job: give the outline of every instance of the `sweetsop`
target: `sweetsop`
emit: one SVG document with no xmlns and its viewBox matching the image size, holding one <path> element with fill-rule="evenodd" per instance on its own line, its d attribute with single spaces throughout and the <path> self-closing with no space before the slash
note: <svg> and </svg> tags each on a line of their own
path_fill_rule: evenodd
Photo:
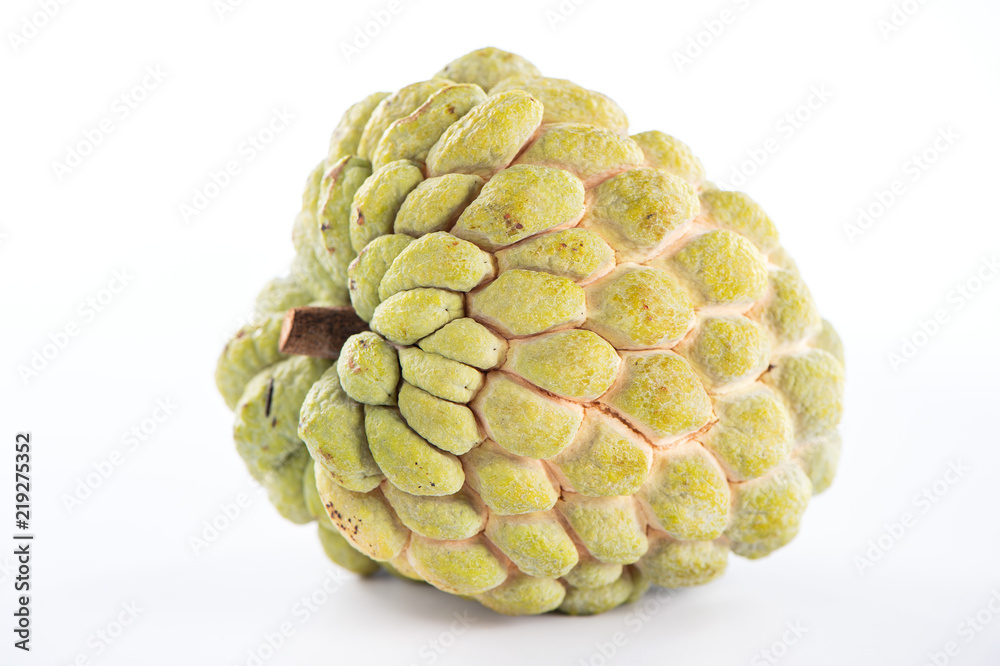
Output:
<svg viewBox="0 0 1000 666">
<path fill-rule="evenodd" d="M 293 232 L 296 255 L 288 276 L 269 283 L 259 295 L 256 318 L 228 343 L 217 365 L 217 386 L 235 414 L 236 449 L 282 515 L 296 523 L 318 522 L 319 542 L 331 560 L 363 576 L 382 568 L 509 614 L 593 614 L 636 599 L 652 584 L 671 588 L 704 584 L 722 575 L 730 552 L 751 559 L 765 556 L 793 539 L 811 497 L 829 487 L 837 465 L 844 370 L 839 336 L 822 317 L 768 215 L 746 194 L 714 188 L 688 146 L 659 130 L 629 135 L 626 115 L 610 98 L 566 80 L 543 77 L 531 62 L 489 47 L 463 56 L 430 78 L 390 93 L 374 93 L 348 109 L 334 131 L 327 156 L 310 174 Z"/>
</svg>

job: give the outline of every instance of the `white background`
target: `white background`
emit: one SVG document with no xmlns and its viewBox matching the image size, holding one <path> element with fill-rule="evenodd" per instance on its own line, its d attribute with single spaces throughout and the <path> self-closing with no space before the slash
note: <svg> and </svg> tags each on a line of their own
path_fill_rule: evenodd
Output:
<svg viewBox="0 0 1000 666">
<path fill-rule="evenodd" d="M 995 0 L 907 0 L 912 16 L 888 36 L 878 26 L 892 15 L 892 0 L 656 2 L 564 2 L 565 19 L 552 24 L 560 3 L 408 1 L 350 61 L 341 48 L 388 2 L 246 1 L 220 16 L 210 0 L 151 3 L 111 0 L 66 3 L 35 35 L 16 47 L 11 40 L 39 10 L 35 0 L 5 0 L 1 13 L 0 256 L 2 471 L 0 475 L 0 664 L 243 664 L 286 621 L 295 631 L 265 664 L 284 664 L 766 664 L 763 651 L 774 647 L 784 665 L 923 664 L 953 641 L 955 654 L 936 661 L 967 666 L 1000 664 L 1000 615 L 988 609 L 992 594 L 1000 597 L 1000 508 L 997 503 L 1000 279 L 986 280 L 969 300 L 955 292 L 1000 252 L 996 158 L 1000 152 L 1000 10 Z M 503 618 L 475 604 L 385 576 L 363 581 L 347 576 L 304 623 L 295 605 L 318 588 L 330 570 L 311 528 L 283 521 L 250 483 L 231 441 L 231 416 L 212 384 L 216 355 L 266 280 L 285 271 L 292 254 L 289 234 L 305 176 L 322 155 L 340 112 L 364 95 L 429 77 L 451 59 L 487 44 L 522 53 L 550 76 L 566 77 L 611 96 L 628 112 L 634 131 L 659 128 L 688 141 L 717 182 L 733 183 L 733 170 L 774 137 L 773 151 L 742 187 L 766 207 L 847 349 L 848 387 L 841 472 L 832 489 L 812 503 L 797 541 L 763 561 L 732 560 L 721 581 L 673 597 L 592 617 Z M 12 440 L 23 429 L 34 435 L 33 651 L 27 656 L 12 648 Z M 243 167 L 204 212 L 185 223 L 178 209 L 230 159 Z M 229 528 L 197 555 L 189 541 L 243 492 L 251 499 Z M 906 190 L 852 243 L 844 229 L 898 178 Z M 53 167 L 107 117 L 113 129 L 78 167 L 60 179 Z M 275 109 L 286 109 L 295 119 L 249 162 L 240 145 L 267 125 Z M 81 505 L 68 509 L 64 499 L 117 449 L 121 462 Z M 18 370 L 71 323 L 79 330 L 37 375 L 24 380 Z M 176 404 L 173 414 L 133 450 L 121 438 L 152 415 L 159 399 Z M 125 118 L 116 99 L 143 83 L 146 69 L 159 67 L 165 76 Z M 99 653 L 97 636 L 132 602 L 141 609 L 138 618 Z M 129 283 L 97 314 L 80 304 L 100 296 L 117 271 L 125 271 Z M 918 353 L 895 369 L 888 356 L 916 334 Z M 677 64 L 691 38 L 707 45 L 688 64 Z M 940 308 L 948 319 L 929 337 L 918 333 Z M 467 613 L 471 627 L 460 635 L 450 634 L 454 613 Z M 958 137 L 943 152 L 932 149 L 936 135 L 949 129 Z M 811 111 L 799 108 L 820 87 L 831 94 Z M 913 173 L 912 157 L 930 149 L 935 162 Z M 730 21 L 714 37 L 705 28 L 725 10 Z M 805 120 L 791 133 L 781 119 L 798 109 Z M 808 629 L 798 640 L 785 630 L 788 622 Z M 960 623 L 979 612 L 981 632 Z M 928 488 L 935 502 L 915 499 Z"/>
</svg>

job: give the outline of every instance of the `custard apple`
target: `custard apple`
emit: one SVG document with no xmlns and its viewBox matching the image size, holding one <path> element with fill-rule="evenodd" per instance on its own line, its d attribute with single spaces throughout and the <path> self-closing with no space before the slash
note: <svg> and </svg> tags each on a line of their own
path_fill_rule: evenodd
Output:
<svg viewBox="0 0 1000 666">
<path fill-rule="evenodd" d="M 218 388 L 235 415 L 236 449 L 282 515 L 296 523 L 318 522 L 319 543 L 331 560 L 363 576 L 381 568 L 509 614 L 594 614 L 636 599 L 652 584 L 670 588 L 705 584 L 723 574 L 730 552 L 751 559 L 765 556 L 793 539 L 811 497 L 829 487 L 839 458 L 844 369 L 841 342 L 816 305 L 766 212 L 744 193 L 719 190 L 706 180 L 702 165 L 683 142 L 656 130 L 629 135 L 626 115 L 610 98 L 563 79 L 548 78 L 518 55 L 488 47 L 461 57 L 427 80 L 367 97 L 348 109 L 334 131 L 326 158 L 312 170 L 292 233 L 296 255 L 288 276 L 269 283 L 258 298 L 256 318 L 227 344 L 216 369 Z"/>
</svg>

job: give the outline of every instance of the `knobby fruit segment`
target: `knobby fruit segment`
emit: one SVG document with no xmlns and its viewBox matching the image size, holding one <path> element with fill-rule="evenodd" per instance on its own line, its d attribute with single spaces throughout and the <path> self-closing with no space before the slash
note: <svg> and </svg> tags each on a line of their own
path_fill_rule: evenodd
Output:
<svg viewBox="0 0 1000 666">
<path fill-rule="evenodd" d="M 259 294 L 253 319 L 229 341 L 216 366 L 216 384 L 234 413 L 236 449 L 281 515 L 296 523 L 318 521 L 319 550 L 348 570 L 367 576 L 380 569 L 477 601 L 501 614 L 595 614 L 638 599 L 651 584 L 671 588 L 707 584 L 724 574 L 730 553 L 751 559 L 763 557 L 793 540 L 811 498 L 831 485 L 839 459 L 844 377 L 843 347 L 780 241 L 775 223 L 749 195 L 716 189 L 688 145 L 656 129 L 630 134 L 626 114 L 608 97 L 563 79 L 548 78 L 521 56 L 489 47 L 464 55 L 427 79 L 390 93 L 375 93 L 351 106 L 336 125 L 324 160 L 310 172 L 292 232 L 295 254 L 289 276 L 271 281 Z"/>
</svg>

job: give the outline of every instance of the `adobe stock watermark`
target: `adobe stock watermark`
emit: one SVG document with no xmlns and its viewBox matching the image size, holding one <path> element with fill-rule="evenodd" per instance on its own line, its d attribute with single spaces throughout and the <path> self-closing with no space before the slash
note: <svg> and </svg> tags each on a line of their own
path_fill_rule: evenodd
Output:
<svg viewBox="0 0 1000 666">
<path fill-rule="evenodd" d="M 175 413 L 177 406 L 170 398 L 156 398 L 154 407 L 147 416 L 122 433 L 119 439 L 120 447 L 114 449 L 106 456 L 91 464 L 90 469 L 78 477 L 71 491 L 63 493 L 61 499 L 64 507 L 70 515 L 85 502 L 113 476 L 121 465 L 144 444 L 149 441 L 162 425 L 168 421 Z"/>
<path fill-rule="evenodd" d="M 623 625 L 631 631 L 620 630 L 613 633 L 605 640 L 595 642 L 593 650 L 589 656 L 580 659 L 575 663 L 579 666 L 608 666 L 614 663 L 619 654 L 631 641 L 676 595 L 676 590 L 663 588 L 657 588 L 654 592 L 645 595 L 635 603 L 634 608 L 624 617 Z"/>
<path fill-rule="evenodd" d="M 884 41 L 888 41 L 893 36 L 897 33 L 927 4 L 929 0 L 905 0 L 893 4 L 887 17 L 881 18 L 875 23 Z"/>
<path fill-rule="evenodd" d="M 780 637 L 754 655 L 750 662 L 750 666 L 761 666 L 777 664 L 781 659 L 787 655 L 792 647 L 798 644 L 804 635 L 810 631 L 809 627 L 804 626 L 799 620 L 785 622 L 785 629 Z"/>
<path fill-rule="evenodd" d="M 883 524 L 883 530 L 876 538 L 869 540 L 863 554 L 854 556 L 853 562 L 858 574 L 862 576 L 884 558 L 918 523 L 921 517 L 929 513 L 973 469 L 961 460 L 956 458 L 947 462 L 948 467 L 938 478 L 926 485 L 911 497 L 911 509 L 901 513 L 896 520 Z"/>
<path fill-rule="evenodd" d="M 684 73 L 685 68 L 692 66 L 700 57 L 706 53 L 739 17 L 751 7 L 751 0 L 731 0 L 732 7 L 727 6 L 718 12 L 716 16 L 702 21 L 700 28 L 689 36 L 683 48 L 674 50 L 672 54 L 674 63 L 679 73 Z"/>
<path fill-rule="evenodd" d="M 13 52 L 17 54 L 31 41 L 41 33 L 60 13 L 63 7 L 69 4 L 70 0 L 37 0 L 36 4 L 38 9 L 22 16 L 16 29 L 8 31 L 7 36 Z"/>
<path fill-rule="evenodd" d="M 150 65 L 145 67 L 137 82 L 115 97 L 110 104 L 108 113 L 98 121 L 83 129 L 78 138 L 73 140 L 64 147 L 62 158 L 51 161 L 51 167 L 57 182 L 61 183 L 87 161 L 95 152 L 118 128 L 120 124 L 126 120 L 167 80 L 168 74 L 158 65 Z"/>
<path fill-rule="evenodd" d="M 394 21 L 404 11 L 406 0 L 390 0 L 382 7 L 372 10 L 366 20 L 361 24 L 355 26 L 350 39 L 339 42 L 339 48 L 346 63 L 350 64 L 353 60 L 362 54 Z"/>
<path fill-rule="evenodd" d="M 255 645 L 248 649 L 245 656 L 240 663 L 243 666 L 261 666 L 273 658 L 282 649 L 298 628 L 308 623 L 312 618 L 351 577 L 344 569 L 330 567 L 322 581 L 313 591 L 297 600 L 291 608 L 289 614 L 291 618 L 283 621 L 273 630 L 262 634 L 261 638 Z"/>
<path fill-rule="evenodd" d="M 444 654 L 460 640 L 479 619 L 466 610 L 462 611 L 453 611 L 454 620 L 435 637 L 425 642 L 417 651 L 419 662 L 410 662 L 409 666 L 416 666 L 420 664 L 429 666 L 437 662 L 440 658 Z"/>
<path fill-rule="evenodd" d="M 885 189 L 876 189 L 868 202 L 858 207 L 854 221 L 843 224 L 843 228 L 848 241 L 853 244 L 887 214 L 894 205 L 910 191 L 911 187 L 921 180 L 958 141 L 962 137 L 949 125 L 938 129 L 934 139 L 925 147 L 907 158 L 902 164 L 898 174 Z"/>
<path fill-rule="evenodd" d="M 230 15 L 245 4 L 245 0 L 213 0 L 212 5 L 213 10 L 220 21 L 224 21 Z"/>
<path fill-rule="evenodd" d="M 8 580 L 12 580 L 16 572 L 17 574 L 17 563 L 9 557 L 5 557 L 0 563 L 0 585 L 5 585 Z"/>
<path fill-rule="evenodd" d="M 23 385 L 27 386 L 49 368 L 54 361 L 84 329 L 112 304 L 116 299 L 133 281 L 133 276 L 125 269 L 112 271 L 112 276 L 105 286 L 79 303 L 74 317 L 58 330 L 48 334 L 48 341 L 29 352 L 30 358 L 26 363 L 19 364 L 16 369 Z"/>
<path fill-rule="evenodd" d="M 912 361 L 940 334 L 942 330 L 986 288 L 1000 272 L 1000 262 L 995 254 L 988 257 L 983 257 L 974 271 L 945 294 L 945 303 L 935 308 L 929 317 L 921 319 L 911 331 L 903 336 L 897 346 L 887 353 L 887 359 L 892 370 L 897 372 Z"/>
<path fill-rule="evenodd" d="M 114 645 L 138 619 L 146 610 L 135 601 L 122 602 L 111 619 L 86 639 L 85 648 L 77 653 L 71 661 L 63 662 L 74 666 L 91 666 L 95 663 L 94 659 L 100 657 Z"/>
<path fill-rule="evenodd" d="M 786 145 L 799 133 L 835 95 L 826 84 L 819 84 L 810 87 L 807 95 L 803 101 L 780 116 L 773 126 L 773 133 L 758 146 L 746 149 L 746 157 L 732 169 L 728 183 L 720 183 L 720 187 L 724 189 L 737 190 L 742 188 Z"/>
<path fill-rule="evenodd" d="M 288 129 L 297 117 L 285 107 L 273 108 L 271 115 L 260 128 L 249 134 L 240 142 L 234 155 L 225 161 L 221 167 L 210 170 L 200 185 L 195 187 L 190 200 L 179 204 L 178 209 L 183 223 L 189 223 L 204 212 L 262 152 L 268 149 L 278 136 Z"/>
<path fill-rule="evenodd" d="M 199 556 L 210 547 L 243 516 L 248 512 L 258 498 L 266 493 L 266 489 L 251 477 L 247 481 L 248 489 L 237 493 L 227 501 L 219 503 L 216 512 L 210 517 L 203 521 L 197 533 L 190 536 L 188 542 L 191 549 L 195 556 Z"/>
<path fill-rule="evenodd" d="M 552 5 L 543 12 L 544 17 L 549 26 L 550 30 L 555 31 L 575 15 L 578 8 L 588 3 L 590 0 L 560 0 L 559 2 Z"/>
<path fill-rule="evenodd" d="M 948 666 L 961 652 L 963 647 L 971 643 L 1000 616 L 1000 588 L 990 589 L 990 596 L 984 605 L 958 623 L 955 632 L 959 639 L 963 639 L 961 643 L 957 640 L 949 640 L 938 650 L 929 651 L 925 660 L 920 666 Z"/>
</svg>

